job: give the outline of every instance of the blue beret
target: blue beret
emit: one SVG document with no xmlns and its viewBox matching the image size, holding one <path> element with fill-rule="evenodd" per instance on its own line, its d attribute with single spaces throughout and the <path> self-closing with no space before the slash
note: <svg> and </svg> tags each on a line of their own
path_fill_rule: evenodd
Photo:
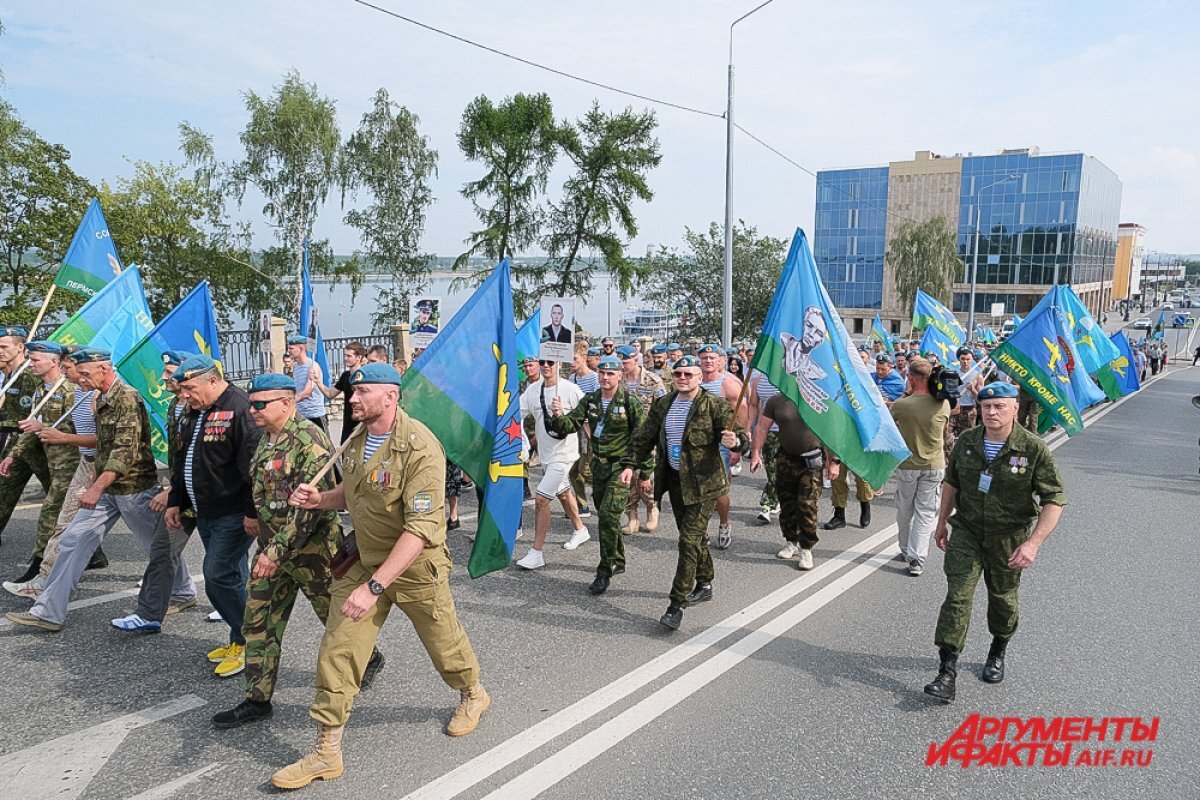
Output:
<svg viewBox="0 0 1200 800">
<path fill-rule="evenodd" d="M 601 347 L 598 346 L 588 347 L 587 354 L 589 356 L 598 356 L 602 355 L 603 351 Z"/>
<path fill-rule="evenodd" d="M 697 355 L 704 354 L 724 354 L 724 349 L 718 344 L 709 343 L 701 345 L 697 351 Z"/>
<path fill-rule="evenodd" d="M 0 337 L 10 336 L 14 336 L 26 338 L 28 336 L 28 332 L 26 328 L 17 326 L 0 326 Z"/>
<path fill-rule="evenodd" d="M 861 344 L 856 348 L 860 352 L 871 352 L 871 348 L 865 344 Z"/>
<path fill-rule="evenodd" d="M 76 353 L 83 349 L 82 346 L 74 344 L 63 345 L 63 354 L 69 357 L 72 356 Z"/>
<path fill-rule="evenodd" d="M 389 384 L 400 386 L 401 382 L 401 375 L 395 368 L 388 364 L 380 362 L 372 362 L 358 368 L 351 374 L 350 381 L 351 385 L 368 384 Z"/>
<path fill-rule="evenodd" d="M 287 340 L 288 345 L 302 344 L 307 346 L 308 342 L 309 342 L 308 337 L 300 335 L 290 336 Z"/>
<path fill-rule="evenodd" d="M 655 344 L 651 349 L 651 354 L 664 354 L 668 351 L 666 345 L 662 344 Z"/>
<path fill-rule="evenodd" d="M 614 371 L 622 371 L 622 365 L 620 359 L 612 355 L 602 357 L 597 367 L 599 370 Z"/>
<path fill-rule="evenodd" d="M 30 352 L 34 352 L 55 354 L 61 356 L 64 352 L 64 346 L 56 342 L 46 341 L 40 341 L 30 342 L 25 344 L 25 349 Z"/>
<path fill-rule="evenodd" d="M 964 346 L 957 349 L 956 352 L 956 357 L 962 357 L 963 355 L 970 354 L 974 356 L 973 351 L 969 348 Z"/>
<path fill-rule="evenodd" d="M 671 368 L 676 369 L 684 367 L 700 367 L 700 362 L 697 356 L 691 355 L 684 355 L 673 364 Z"/>
<path fill-rule="evenodd" d="M 676 342 L 672 342 L 666 346 L 668 351 L 682 351 L 682 346 Z"/>
<path fill-rule="evenodd" d="M 89 348 L 82 348 L 70 354 L 70 358 L 77 364 L 104 362 L 112 360 L 112 356 L 110 351 L 99 348 Z"/>
<path fill-rule="evenodd" d="M 616 348 L 615 352 L 623 359 L 634 358 L 639 353 L 636 349 L 628 345 L 624 345 Z"/>
<path fill-rule="evenodd" d="M 267 391 L 285 390 L 295 392 L 295 382 L 293 378 L 279 373 L 266 373 L 255 376 L 251 381 L 248 392 L 252 394 L 256 392 Z"/>
<path fill-rule="evenodd" d="M 978 394 L 977 399 L 982 400 L 1006 398 L 1012 398 L 1014 399 L 1018 397 L 1018 389 L 1015 385 L 1004 382 L 997 381 L 986 385 Z"/>
<path fill-rule="evenodd" d="M 179 383 L 186 382 L 216 369 L 216 362 L 209 356 L 205 354 L 193 354 L 184 359 L 173 377 Z"/>
<path fill-rule="evenodd" d="M 891 355 L 885 352 L 879 352 L 875 357 L 875 362 L 894 363 L 893 359 Z"/>
<path fill-rule="evenodd" d="M 162 359 L 165 365 L 171 365 L 178 366 L 195 354 L 190 352 L 181 350 L 165 350 L 162 354 Z"/>
</svg>

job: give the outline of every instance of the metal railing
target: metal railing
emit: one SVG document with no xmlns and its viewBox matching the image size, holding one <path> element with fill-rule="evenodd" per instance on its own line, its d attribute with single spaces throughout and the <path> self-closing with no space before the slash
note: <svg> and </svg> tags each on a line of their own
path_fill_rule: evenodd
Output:
<svg viewBox="0 0 1200 800">
<path fill-rule="evenodd" d="M 260 334 L 257 329 L 245 330 L 220 331 L 218 335 L 225 374 L 232 381 L 244 381 L 266 370 L 266 363 L 261 351 Z M 389 333 L 351 337 L 341 337 L 323 340 L 330 372 L 329 383 L 334 382 L 344 369 L 344 349 L 350 342 L 359 341 L 368 349 L 376 345 L 387 347 L 390 361 L 393 348 L 393 338 Z"/>
</svg>

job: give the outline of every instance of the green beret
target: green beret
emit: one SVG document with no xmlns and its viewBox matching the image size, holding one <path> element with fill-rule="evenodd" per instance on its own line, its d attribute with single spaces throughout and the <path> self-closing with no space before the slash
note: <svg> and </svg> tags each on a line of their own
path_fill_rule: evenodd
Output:
<svg viewBox="0 0 1200 800">
<path fill-rule="evenodd" d="M 1004 382 L 997 381 L 988 384 L 978 393 L 977 400 L 983 400 L 1009 398 L 1014 399 L 1018 397 L 1018 389 L 1015 385 Z"/>
<path fill-rule="evenodd" d="M 0 337 L 11 336 L 27 338 L 28 332 L 26 328 L 17 326 L 0 326 Z"/>
<path fill-rule="evenodd" d="M 56 342 L 46 341 L 37 341 L 25 343 L 25 349 L 30 352 L 47 353 L 61 356 L 64 352 L 63 345 Z"/>
<path fill-rule="evenodd" d="M 400 386 L 401 382 L 401 377 L 399 372 L 389 364 L 377 362 L 372 362 L 358 368 L 351 374 L 350 381 L 351 385 L 368 384 L 389 384 Z"/>
<path fill-rule="evenodd" d="M 618 372 L 622 370 L 622 367 L 620 359 L 612 355 L 601 358 L 597 368 L 599 370 L 614 371 Z"/>
<path fill-rule="evenodd" d="M 676 369 L 684 367 L 695 367 L 699 368 L 701 366 L 698 357 L 691 355 L 684 355 L 673 364 L 672 369 Z"/>
<path fill-rule="evenodd" d="M 216 363 L 211 357 L 205 354 L 194 354 L 183 360 L 173 377 L 179 384 L 216 370 Z"/>
<path fill-rule="evenodd" d="M 724 350 L 720 344 L 709 343 L 701 345 L 697 351 L 697 355 L 708 354 L 716 354 L 721 355 L 725 354 Z"/>
<path fill-rule="evenodd" d="M 86 347 L 88 348 L 81 348 L 77 351 L 70 354 L 70 358 L 77 364 L 89 363 L 108 362 L 112 360 L 112 355 L 110 351 L 104 349 Z"/>
<path fill-rule="evenodd" d="M 296 391 L 294 378 L 278 373 L 266 373 L 255 376 L 251 381 L 248 392 L 252 394 L 256 392 L 284 390 L 294 392 Z"/>
</svg>

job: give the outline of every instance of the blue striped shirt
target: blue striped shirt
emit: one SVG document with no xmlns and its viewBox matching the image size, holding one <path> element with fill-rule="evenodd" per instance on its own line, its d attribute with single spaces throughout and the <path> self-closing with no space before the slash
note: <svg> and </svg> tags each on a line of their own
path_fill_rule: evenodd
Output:
<svg viewBox="0 0 1200 800">
<path fill-rule="evenodd" d="M 574 383 L 586 394 L 599 389 L 598 374 L 594 371 L 586 375 L 573 375 L 570 380 Z"/>
<path fill-rule="evenodd" d="M 1005 442 L 996 442 L 989 440 L 985 437 L 983 440 L 983 445 L 985 456 L 989 462 L 993 460 L 997 457 Z"/>
<path fill-rule="evenodd" d="M 195 511 L 199 516 L 200 512 L 194 493 L 193 474 L 193 459 L 196 447 L 199 440 L 199 434 L 203 427 L 205 412 L 201 410 L 195 423 L 193 434 L 186 453 L 184 468 L 184 477 L 185 489 Z"/>
<path fill-rule="evenodd" d="M 679 470 L 681 462 L 681 449 L 684 431 L 693 400 L 683 400 L 677 396 L 672 402 L 665 419 L 666 437 L 668 453 L 668 462 L 673 469 Z"/>
<path fill-rule="evenodd" d="M 780 393 L 778 389 L 766 378 L 765 374 L 755 370 L 753 374 L 761 376 L 756 385 L 756 389 L 759 402 L 760 414 L 769 400 Z M 774 422 L 770 428 L 770 432 L 778 432 L 778 425 Z"/>
<path fill-rule="evenodd" d="M 80 388 L 76 388 L 73 401 L 75 405 L 71 415 L 76 434 L 82 436 L 95 435 L 96 431 L 95 418 L 92 400 L 80 402 L 82 398 L 91 395 L 91 391 L 86 391 Z M 87 457 L 94 457 L 96 451 L 94 447 L 79 447 L 80 454 Z"/>
<path fill-rule="evenodd" d="M 363 453 L 363 463 L 366 463 L 391 435 L 391 431 L 387 433 L 378 435 L 367 433 Z"/>
</svg>

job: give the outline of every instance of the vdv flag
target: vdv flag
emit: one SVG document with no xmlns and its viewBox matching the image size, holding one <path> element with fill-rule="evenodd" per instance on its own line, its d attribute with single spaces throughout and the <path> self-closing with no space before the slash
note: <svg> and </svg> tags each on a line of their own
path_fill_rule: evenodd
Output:
<svg viewBox="0 0 1200 800">
<path fill-rule="evenodd" d="M 122 266 L 98 199 L 93 198 L 69 246 L 54 280 L 54 285 L 90 298 L 122 272 Z"/>
<path fill-rule="evenodd" d="M 1064 313 L 1078 348 L 1077 354 L 1089 374 L 1094 374 L 1105 367 L 1120 355 L 1116 344 L 1108 337 L 1069 285 L 1054 286 L 1051 292 L 1058 291 L 1057 303 Z"/>
<path fill-rule="evenodd" d="M 883 486 L 899 463 L 911 455 L 885 406 L 868 368 L 864 365 L 819 277 L 804 231 L 797 230 L 766 318 L 751 367 L 759 369 L 773 385 L 795 403 L 803 419 L 821 441 L 855 473 L 876 489 Z"/>
<path fill-rule="evenodd" d="M 920 353 L 924 356 L 936 356 L 942 365 L 951 365 L 955 363 L 957 350 L 959 346 L 937 327 L 932 325 L 926 328 L 918 347 Z"/>
<path fill-rule="evenodd" d="M 474 578 L 509 566 L 522 511 L 524 465 L 521 459 L 523 430 L 519 412 L 518 380 L 509 260 L 505 258 L 402 377 L 403 403 L 406 412 L 429 427 L 442 443 L 447 458 L 458 464 L 483 491 L 476 538 L 468 562 L 468 573 Z"/>
<path fill-rule="evenodd" d="M 522 363 L 529 357 L 538 358 L 540 351 L 540 342 L 541 320 L 539 307 L 533 314 L 521 327 L 516 334 L 515 343 L 518 365 Z"/>
<path fill-rule="evenodd" d="M 1130 344 L 1123 331 L 1114 332 L 1110 339 L 1118 353 L 1117 357 L 1099 370 L 1095 375 L 1106 396 L 1113 401 L 1141 389 L 1136 366 L 1136 361 Z"/>
<path fill-rule="evenodd" d="M 314 351 L 311 356 L 320 368 L 322 384 L 329 386 L 334 379 L 329 374 L 328 360 L 319 326 L 318 310 L 314 302 L 308 269 L 309 257 L 307 238 L 304 243 L 302 274 L 302 291 L 298 325 L 298 333 L 309 338 L 313 343 Z"/>
<path fill-rule="evenodd" d="M 913 328 L 925 330 L 931 327 L 935 327 L 948 339 L 954 343 L 955 347 L 960 346 L 966 340 L 966 333 L 964 328 L 954 315 L 945 306 L 922 290 L 918 289 L 915 302 L 912 323 Z"/>
<path fill-rule="evenodd" d="M 156 459 L 163 463 L 167 463 L 167 442 L 168 410 L 171 398 L 160 379 L 163 368 L 163 354 L 167 349 L 208 354 L 220 363 L 222 359 L 217 332 L 216 319 L 211 300 L 208 282 L 204 279 L 177 305 L 123 358 L 116 363 L 116 370 L 128 384 L 138 390 L 147 407 L 152 427 L 152 448 Z"/>
<path fill-rule="evenodd" d="M 153 326 L 138 268 L 130 266 L 99 291 L 48 338 L 53 341 L 65 344 L 100 347 L 113 351 L 113 358 L 117 360 L 132 348 Z"/>
<path fill-rule="evenodd" d="M 992 361 L 1030 394 L 1047 412 L 1044 418 L 1047 424 L 1060 423 L 1070 437 L 1083 430 L 1082 411 L 1090 402 L 1080 405 L 1076 398 L 1077 382 L 1083 381 L 1092 386 L 1100 400 L 1104 398 L 1075 359 L 1073 338 L 1052 306 L 1046 305 L 1029 313 L 1021 326 L 991 353 Z"/>
<path fill-rule="evenodd" d="M 1013 320 L 1013 328 L 1014 332 L 1018 327 L 1019 328 L 1023 321 L 1020 315 L 1014 313 Z"/>
<path fill-rule="evenodd" d="M 874 318 L 870 335 L 871 340 L 879 341 L 888 351 L 892 348 L 893 342 L 891 335 L 885 329 L 882 323 L 879 313 L 877 312 Z"/>
<path fill-rule="evenodd" d="M 1165 309 L 1162 309 L 1159 316 L 1154 325 L 1154 326 L 1150 339 L 1165 339 L 1166 318 Z"/>
</svg>

